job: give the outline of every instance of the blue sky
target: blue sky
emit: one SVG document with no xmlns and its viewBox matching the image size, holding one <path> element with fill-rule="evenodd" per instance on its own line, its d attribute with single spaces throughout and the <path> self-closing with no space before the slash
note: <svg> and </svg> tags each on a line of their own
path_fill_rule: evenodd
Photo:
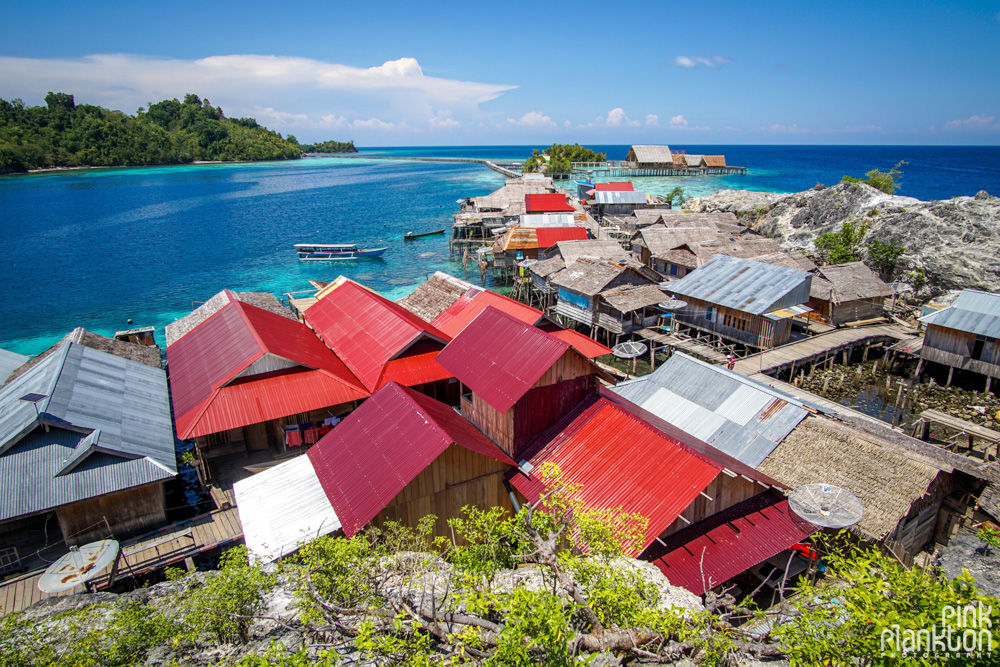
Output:
<svg viewBox="0 0 1000 667">
<path fill-rule="evenodd" d="M 251 115 L 272 128 L 306 140 L 353 139 L 360 145 L 441 145 L 551 143 L 794 144 L 950 144 L 997 145 L 1000 141 L 1000 0 L 957 2 L 656 2 L 652 3 L 314 2 L 49 2 L 5 0 L 0 28 L 0 97 L 40 105 L 47 90 L 74 93 L 77 100 L 132 112 L 148 102 L 195 92 L 233 116 Z"/>
</svg>

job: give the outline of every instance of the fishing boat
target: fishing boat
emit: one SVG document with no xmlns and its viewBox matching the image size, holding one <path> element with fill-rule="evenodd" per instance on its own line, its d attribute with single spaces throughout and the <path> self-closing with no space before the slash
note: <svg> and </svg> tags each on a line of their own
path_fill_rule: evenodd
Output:
<svg viewBox="0 0 1000 667">
<path fill-rule="evenodd" d="M 355 259 L 367 257 L 380 257 L 389 247 L 361 249 L 355 244 L 295 244 L 295 249 L 299 260 L 336 260 Z"/>
<path fill-rule="evenodd" d="M 446 230 L 442 228 L 437 230 L 426 232 L 419 233 L 415 233 L 411 231 L 406 233 L 404 236 L 404 240 L 410 240 L 418 238 L 426 237 L 443 234 Z"/>
</svg>

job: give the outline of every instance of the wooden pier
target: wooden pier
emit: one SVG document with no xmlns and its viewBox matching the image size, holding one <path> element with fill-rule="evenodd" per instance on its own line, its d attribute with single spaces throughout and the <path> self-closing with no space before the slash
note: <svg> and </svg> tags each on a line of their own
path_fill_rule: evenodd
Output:
<svg viewBox="0 0 1000 667">
<path fill-rule="evenodd" d="M 794 377 L 796 369 L 809 365 L 815 366 L 834 363 L 836 356 L 842 353 L 849 358 L 855 347 L 868 347 L 872 345 L 918 338 L 915 334 L 899 325 L 894 324 L 852 328 L 843 328 L 821 334 L 741 358 L 736 362 L 734 370 L 746 376 L 757 374 L 776 375 L 785 371 L 790 371 L 789 378 Z"/>
<path fill-rule="evenodd" d="M 238 512 L 235 508 L 210 512 L 138 537 L 122 542 L 117 568 L 116 580 L 141 576 L 170 565 L 185 564 L 189 570 L 194 567 L 191 559 L 218 548 L 227 548 L 243 539 L 243 531 Z M 37 582 L 45 570 L 39 569 L 0 582 L 0 616 L 23 610 L 42 599 L 65 596 L 87 592 L 83 586 L 55 594 L 44 593 L 38 589 Z M 89 582 L 95 591 L 106 589 L 112 582 L 110 569 Z"/>
<path fill-rule="evenodd" d="M 655 368 L 655 353 L 657 348 L 661 350 L 665 347 L 676 349 L 692 354 L 717 364 L 725 363 L 727 359 L 726 355 L 709 342 L 687 336 L 683 336 L 676 333 L 668 333 L 646 328 L 635 333 L 649 343 L 651 364 Z"/>
<path fill-rule="evenodd" d="M 996 446 L 996 456 L 1000 459 L 1000 432 L 973 423 L 935 410 L 928 409 L 921 412 L 919 420 L 914 424 L 913 437 L 925 441 L 929 440 L 931 424 L 936 424 L 958 432 L 952 440 L 948 448 L 953 451 L 957 450 L 958 440 L 963 436 L 967 437 L 968 452 L 974 452 L 974 439 L 978 438 L 986 443 L 984 450 L 991 446 Z"/>
</svg>

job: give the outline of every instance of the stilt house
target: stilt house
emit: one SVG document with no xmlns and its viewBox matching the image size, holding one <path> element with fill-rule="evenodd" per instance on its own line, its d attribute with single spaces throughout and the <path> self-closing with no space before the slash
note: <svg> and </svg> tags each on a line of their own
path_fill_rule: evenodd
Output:
<svg viewBox="0 0 1000 667">
<path fill-rule="evenodd" d="M 626 260 L 614 261 L 581 257 L 547 279 L 557 290 L 556 313 L 590 327 L 598 326 L 598 295 L 606 291 L 628 286 L 656 285 L 661 279 L 656 273 L 636 262 Z"/>
<path fill-rule="evenodd" d="M 950 385 L 955 369 L 970 372 L 986 377 L 986 392 L 991 390 L 993 378 L 1000 378 L 1000 295 L 968 289 L 962 291 L 951 306 L 919 318 L 926 327 L 918 376 L 926 362 L 939 363 L 949 368 L 948 381 Z"/>
<path fill-rule="evenodd" d="M 813 309 L 810 317 L 837 326 L 849 322 L 872 319 L 883 315 L 883 305 L 885 298 L 892 295 L 892 289 L 877 276 L 874 272 L 861 262 L 853 262 L 816 268 L 816 275 L 811 284 L 809 306 Z"/>
<path fill-rule="evenodd" d="M 504 474 L 515 463 L 453 409 L 421 393 L 390 381 L 302 456 L 236 483 L 236 498 L 247 545 L 251 552 L 267 562 L 291 553 L 312 538 L 341 531 L 350 538 L 366 527 L 392 520 L 413 527 L 426 515 L 437 515 L 434 535 L 449 535 L 446 519 L 458 516 L 467 504 L 485 510 L 495 507 L 513 508 L 504 484 Z"/>
</svg>

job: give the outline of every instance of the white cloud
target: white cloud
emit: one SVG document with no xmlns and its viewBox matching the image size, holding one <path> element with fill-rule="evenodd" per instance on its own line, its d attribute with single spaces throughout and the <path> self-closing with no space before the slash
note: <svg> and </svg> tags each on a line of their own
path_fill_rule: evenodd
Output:
<svg viewBox="0 0 1000 667">
<path fill-rule="evenodd" d="M 689 124 L 683 115 L 677 115 L 670 118 L 669 125 L 672 127 L 684 127 Z"/>
<path fill-rule="evenodd" d="M 953 120 L 944 124 L 943 129 L 949 131 L 963 131 L 990 132 L 1000 130 L 1000 123 L 997 123 L 995 116 L 986 116 L 977 114 L 963 120 Z"/>
<path fill-rule="evenodd" d="M 710 56 L 678 56 L 667 63 L 686 68 L 694 68 L 702 65 L 712 69 L 716 69 L 733 61 L 729 58 L 716 55 Z"/>
<path fill-rule="evenodd" d="M 633 127 L 640 125 L 639 121 L 629 119 L 625 111 L 620 106 L 609 111 L 606 118 L 597 117 L 597 123 L 612 127 L 620 127 L 624 126 Z"/>
<path fill-rule="evenodd" d="M 658 126 L 658 115 L 654 114 L 647 114 L 646 119 L 646 126 Z"/>
<path fill-rule="evenodd" d="M 762 132 L 768 132 L 780 134 L 798 134 L 809 133 L 812 131 L 807 128 L 800 127 L 796 124 L 789 125 L 777 124 L 772 124 L 771 126 L 755 128 L 753 131 Z"/>
<path fill-rule="evenodd" d="M 441 129 L 449 129 L 461 126 L 461 122 L 454 119 L 450 110 L 442 110 L 428 120 L 431 127 Z"/>
<path fill-rule="evenodd" d="M 565 121 L 564 122 L 564 126 L 567 128 L 571 128 L 572 126 L 572 125 L 571 121 L 567 120 Z"/>
<path fill-rule="evenodd" d="M 20 97 L 29 103 L 40 103 L 48 90 L 74 93 L 77 101 L 120 109 L 129 113 L 148 103 L 194 93 L 208 97 L 230 117 L 266 112 L 271 129 L 314 128 L 318 136 L 320 130 L 344 126 L 375 129 L 411 127 L 453 127 L 465 120 L 477 120 L 483 115 L 478 106 L 517 86 L 455 80 L 425 75 L 417 59 L 402 58 L 366 68 L 304 58 L 269 55 L 219 55 L 193 60 L 155 58 L 123 54 L 98 54 L 73 59 L 0 57 L 0 78 L 9 97 Z M 274 100 L 281 100 L 281 109 L 273 108 Z"/>
<path fill-rule="evenodd" d="M 883 127 L 879 125 L 869 124 L 862 126 L 853 126 L 847 125 L 840 128 L 831 128 L 825 127 L 821 129 L 821 132 L 826 133 L 878 133 L 883 132 Z"/>
<path fill-rule="evenodd" d="M 549 116 L 537 111 L 531 111 L 524 114 L 520 119 L 508 118 L 507 123 L 527 127 L 555 127 L 556 125 Z"/>
</svg>

